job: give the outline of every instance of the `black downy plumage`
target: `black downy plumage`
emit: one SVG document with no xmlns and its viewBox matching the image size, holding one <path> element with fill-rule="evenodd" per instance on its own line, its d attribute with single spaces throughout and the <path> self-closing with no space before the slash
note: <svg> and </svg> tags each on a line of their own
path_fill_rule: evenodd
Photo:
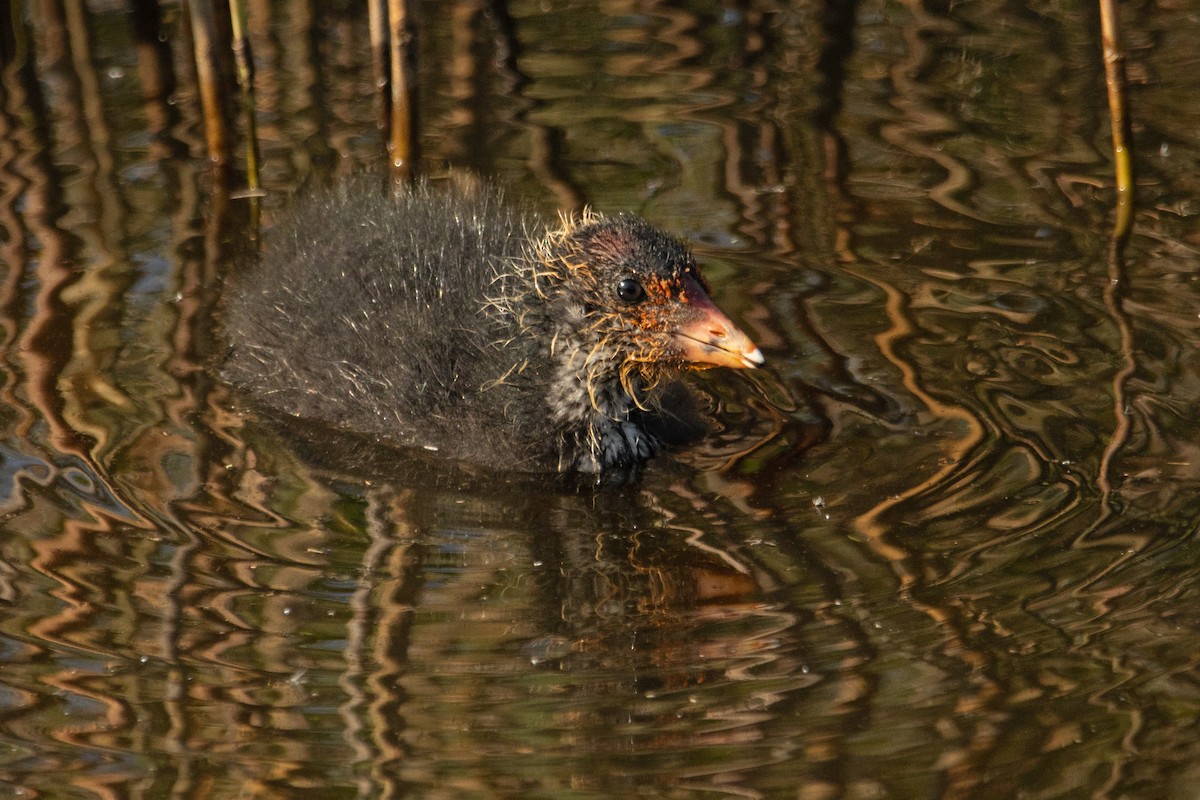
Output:
<svg viewBox="0 0 1200 800">
<path fill-rule="evenodd" d="M 676 240 L 636 216 L 563 216 L 558 226 L 544 230 L 490 187 L 468 190 L 417 185 L 398 194 L 385 192 L 377 181 L 362 176 L 300 202 L 269 235 L 265 259 L 230 285 L 224 325 L 230 348 L 222 371 L 226 379 L 273 409 L 394 444 L 435 450 L 449 457 L 495 468 L 593 472 L 636 466 L 663 448 L 662 424 L 685 395 L 673 379 L 682 368 L 716 366 L 753 367 L 763 363 L 759 350 L 711 301 L 691 253 Z"/>
</svg>

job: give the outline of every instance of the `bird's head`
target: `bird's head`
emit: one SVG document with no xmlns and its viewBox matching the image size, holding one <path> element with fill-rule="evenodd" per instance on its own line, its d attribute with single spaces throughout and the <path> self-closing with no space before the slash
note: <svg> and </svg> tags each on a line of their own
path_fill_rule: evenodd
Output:
<svg viewBox="0 0 1200 800">
<path fill-rule="evenodd" d="M 537 251 L 535 287 L 560 318 L 559 332 L 570 336 L 589 365 L 617 366 L 626 385 L 631 374 L 651 381 L 669 369 L 718 367 L 753 368 L 764 363 L 760 350 L 710 299 L 707 285 L 691 253 L 678 241 L 638 217 L 624 215 L 608 218 L 585 212 L 583 216 L 564 219 L 563 227 L 546 238 Z"/>
</svg>

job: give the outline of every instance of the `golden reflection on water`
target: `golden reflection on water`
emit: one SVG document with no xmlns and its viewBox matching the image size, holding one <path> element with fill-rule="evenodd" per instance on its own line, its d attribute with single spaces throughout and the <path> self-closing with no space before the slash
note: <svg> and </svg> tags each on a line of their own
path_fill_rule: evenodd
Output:
<svg viewBox="0 0 1200 800">
<path fill-rule="evenodd" d="M 1187 8 L 1157 8 L 1128 22 L 1144 205 L 1119 294 L 1102 259 L 1109 198 L 1100 64 L 1089 10 L 1052 4 L 1027 12 L 989 1 L 933 10 L 917 4 L 675 6 L 622 2 L 561 8 L 421 3 L 423 148 L 431 164 L 495 175 L 541 208 L 631 208 L 694 239 L 722 302 L 766 350 L 769 373 L 702 377 L 722 428 L 700 449 L 654 465 L 637 485 L 602 490 L 467 470 L 262 421 L 213 377 L 222 276 L 258 247 L 246 202 L 205 167 L 193 72 L 174 5 L 158 27 L 101 4 L 19 5 L 0 77 L 0 374 L 0 603 L 0 781 L 30 795 L 85 797 L 496 796 L 977 797 L 1188 797 L 1197 761 L 1197 440 L 1195 164 L 1200 106 L 1181 80 L 1197 43 Z M 380 161 L 363 13 L 355 6 L 251 4 L 268 228 L 292 188 Z"/>
</svg>

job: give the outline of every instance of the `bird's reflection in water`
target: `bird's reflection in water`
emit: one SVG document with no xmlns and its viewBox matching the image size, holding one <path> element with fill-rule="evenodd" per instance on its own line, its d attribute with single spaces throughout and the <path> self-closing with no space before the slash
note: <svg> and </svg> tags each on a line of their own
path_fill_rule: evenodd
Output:
<svg viewBox="0 0 1200 800">
<path fill-rule="evenodd" d="M 323 550 L 326 563 L 315 570 L 329 600 L 310 590 L 307 603 L 328 605 L 324 616 L 312 609 L 313 629 L 295 633 L 338 641 L 339 659 L 324 657 L 310 663 L 308 680 L 347 688 L 337 704 L 361 768 L 392 789 L 452 778 L 481 791 L 537 780 L 620 793 L 646 779 L 659 786 L 736 781 L 739 772 L 781 762 L 793 746 L 775 740 L 771 721 L 801 700 L 797 695 L 821 682 L 803 645 L 804 631 L 841 625 L 818 611 L 802 612 L 779 597 L 781 553 L 764 562 L 731 523 L 746 519 L 742 499 L 696 491 L 693 467 L 666 464 L 639 482 L 600 489 L 517 475 L 500 475 L 321 432 L 304 441 L 290 435 L 285 447 L 278 427 L 246 427 L 248 469 L 234 482 L 254 487 L 254 505 L 294 519 L 297 531 L 274 530 L 280 549 L 290 536 L 306 537 L 305 556 Z M 225 536 L 253 538 L 261 548 L 266 538 L 244 527 Z M 327 536 L 322 547 L 312 547 L 315 525 Z M 704 764 L 683 764 L 703 750 L 710 752 Z M 342 620 L 342 630 L 329 628 L 329 619 Z"/>
</svg>

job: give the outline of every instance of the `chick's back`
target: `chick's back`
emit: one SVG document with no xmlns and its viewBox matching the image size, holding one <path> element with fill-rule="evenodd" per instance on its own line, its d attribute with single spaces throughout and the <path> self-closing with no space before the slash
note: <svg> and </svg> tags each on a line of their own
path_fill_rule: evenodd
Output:
<svg viewBox="0 0 1200 800">
<path fill-rule="evenodd" d="M 409 445 L 441 444 L 443 425 L 462 428 L 462 402 L 504 371 L 492 343 L 506 340 L 505 321 L 485 312 L 489 296 L 500 288 L 496 280 L 525 249 L 525 221 L 519 212 L 505 205 L 497 189 L 483 188 L 471 192 L 418 185 L 397 194 L 386 192 L 379 180 L 363 176 L 303 199 L 267 237 L 262 261 L 234 279 L 226 294 L 225 332 L 230 348 L 222 376 L 275 410 Z"/>
</svg>

